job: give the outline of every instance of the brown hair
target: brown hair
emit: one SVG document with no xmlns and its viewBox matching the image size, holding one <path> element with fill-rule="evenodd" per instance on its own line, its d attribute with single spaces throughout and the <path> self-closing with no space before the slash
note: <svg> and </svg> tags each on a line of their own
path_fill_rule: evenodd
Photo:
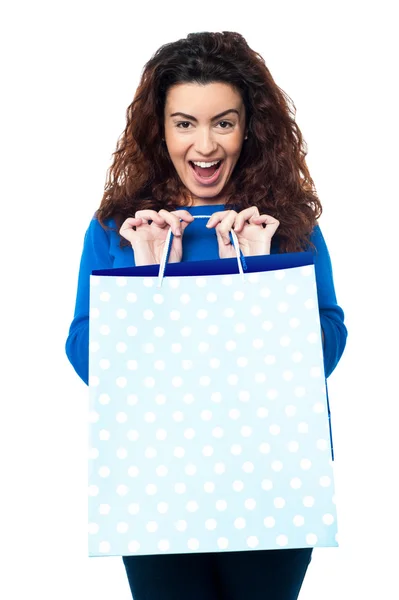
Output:
<svg viewBox="0 0 399 600">
<path fill-rule="evenodd" d="M 164 125 L 164 109 L 168 88 L 179 83 L 194 83 L 203 84 L 219 82 L 230 84 L 241 93 L 245 107 L 248 136 L 234 171 L 223 192 L 226 196 L 226 207 L 239 210 L 256 205 L 261 214 L 268 213 L 281 221 L 277 233 L 281 252 L 297 252 L 306 247 L 322 208 L 306 164 L 307 147 L 295 119 L 296 109 L 291 99 L 276 85 L 262 57 L 251 49 L 240 34 L 232 32 L 210 33 L 190 33 L 187 38 L 161 46 L 145 66 L 133 101 L 127 109 L 125 129 L 118 141 L 112 164 L 108 171 L 105 189 L 97 217 L 103 227 L 105 220 L 113 217 L 119 226 L 128 217 L 145 208 L 175 210 L 178 198 L 189 202 L 189 193 L 180 180 L 169 157 L 166 146 L 162 141 Z"/>
</svg>

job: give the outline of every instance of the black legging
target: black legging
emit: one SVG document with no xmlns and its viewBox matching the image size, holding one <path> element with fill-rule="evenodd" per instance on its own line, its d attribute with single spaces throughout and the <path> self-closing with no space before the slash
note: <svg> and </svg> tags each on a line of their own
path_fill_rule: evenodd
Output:
<svg viewBox="0 0 399 600">
<path fill-rule="evenodd" d="M 133 600 L 296 600 L 311 559 L 312 548 L 303 549 L 269 550 L 234 552 L 138 556 L 123 557 Z"/>
</svg>

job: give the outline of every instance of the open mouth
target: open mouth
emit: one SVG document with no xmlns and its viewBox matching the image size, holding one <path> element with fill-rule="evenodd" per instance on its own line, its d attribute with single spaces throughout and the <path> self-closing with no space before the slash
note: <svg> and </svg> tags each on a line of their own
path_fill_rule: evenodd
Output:
<svg viewBox="0 0 399 600">
<path fill-rule="evenodd" d="M 219 169 L 223 161 L 219 160 L 220 161 L 212 161 L 213 164 L 207 163 L 205 162 L 201 164 L 210 166 L 200 166 L 191 161 L 189 161 L 190 166 L 199 177 L 204 178 L 212 178 Z"/>
</svg>

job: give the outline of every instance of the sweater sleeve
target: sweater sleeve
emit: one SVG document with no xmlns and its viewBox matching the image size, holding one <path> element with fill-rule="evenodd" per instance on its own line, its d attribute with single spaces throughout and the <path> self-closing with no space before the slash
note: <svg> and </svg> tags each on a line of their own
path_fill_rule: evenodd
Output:
<svg viewBox="0 0 399 600">
<path fill-rule="evenodd" d="M 323 347 L 324 359 L 325 377 L 329 377 L 337 365 L 343 353 L 346 344 L 347 334 L 347 330 L 344 321 L 344 313 L 341 307 L 338 305 L 334 285 L 332 267 L 328 250 L 323 236 L 319 226 L 316 226 L 312 234 L 311 239 L 315 247 L 314 254 L 315 270 L 320 316 L 321 326 L 324 336 L 324 343 Z"/>
<path fill-rule="evenodd" d="M 66 343 L 66 353 L 70 362 L 81 379 L 88 385 L 89 341 L 89 317 L 90 295 L 90 276 L 92 271 L 96 269 L 113 268 L 113 262 L 110 252 L 110 241 L 108 232 L 102 228 L 97 219 L 93 218 L 85 234 L 82 256 L 81 257 L 74 317 L 70 327 Z"/>
</svg>

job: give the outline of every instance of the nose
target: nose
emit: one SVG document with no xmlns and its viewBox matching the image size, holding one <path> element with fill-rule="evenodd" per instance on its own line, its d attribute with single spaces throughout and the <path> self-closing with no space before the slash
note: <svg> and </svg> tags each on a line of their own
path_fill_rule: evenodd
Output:
<svg viewBox="0 0 399 600">
<path fill-rule="evenodd" d="M 210 155 L 214 153 L 217 147 L 217 143 L 213 137 L 212 131 L 209 130 L 209 128 L 198 128 L 196 137 L 194 142 L 194 146 L 197 153 L 206 156 Z"/>
</svg>

